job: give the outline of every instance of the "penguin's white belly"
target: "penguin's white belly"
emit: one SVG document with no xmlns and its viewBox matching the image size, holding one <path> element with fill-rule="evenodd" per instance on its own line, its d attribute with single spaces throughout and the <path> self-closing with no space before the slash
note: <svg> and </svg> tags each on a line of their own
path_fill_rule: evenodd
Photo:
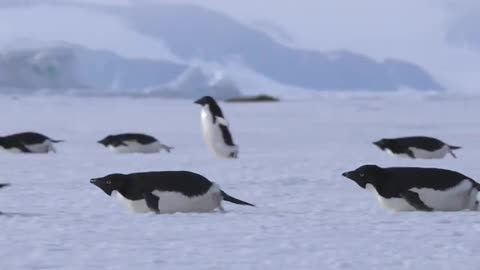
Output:
<svg viewBox="0 0 480 270">
<path fill-rule="evenodd" d="M 375 188 L 370 184 L 367 184 L 365 189 L 373 193 L 377 199 L 380 205 L 385 208 L 390 209 L 394 211 L 415 211 L 416 209 L 409 204 L 405 199 L 401 198 L 385 198 L 379 195 Z"/>
<path fill-rule="evenodd" d="M 468 209 L 473 209 L 475 206 L 476 196 L 478 191 L 474 188 L 472 183 L 468 180 L 464 180 L 457 185 L 449 189 L 443 191 L 426 188 L 414 188 L 410 190 L 416 192 L 417 192 L 421 200 L 428 206 L 438 211 L 458 211 Z"/>
<path fill-rule="evenodd" d="M 406 154 L 400 153 L 395 153 L 390 150 L 391 149 L 386 148 L 385 151 L 387 153 L 398 158 L 403 158 L 410 159 L 411 157 Z"/>
<path fill-rule="evenodd" d="M 225 143 L 218 121 L 216 121 L 214 125 L 211 113 L 206 109 L 202 109 L 201 114 L 201 119 L 203 135 L 206 142 L 209 148 L 220 157 L 229 157 L 232 152 L 238 152 L 238 146 L 236 145 L 232 146 Z"/>
<path fill-rule="evenodd" d="M 115 147 L 111 145 L 107 147 L 112 151 L 116 153 L 155 153 L 160 151 L 161 147 L 160 143 L 158 142 L 153 142 L 149 144 L 141 144 L 135 141 L 127 141 L 123 142 L 128 146 L 122 145 L 120 145 Z"/>
<path fill-rule="evenodd" d="M 43 142 L 38 144 L 34 144 L 24 145 L 25 148 L 29 150 L 33 153 L 47 153 L 50 151 L 55 151 L 54 147 L 50 141 L 45 141 Z M 21 149 L 14 147 L 6 149 L 6 148 L 0 146 L 0 148 L 4 151 L 12 153 L 26 153 L 21 150 Z"/>
<path fill-rule="evenodd" d="M 8 148 L 8 149 L 1 146 L 0 147 L 0 148 L 2 151 L 16 154 L 18 153 L 22 153 L 24 152 L 19 149 L 14 147 L 10 148 Z"/>
<path fill-rule="evenodd" d="M 449 152 L 449 147 L 445 145 L 441 148 L 437 150 L 432 151 L 428 151 L 426 150 L 413 147 L 409 147 L 409 150 L 414 154 L 415 158 L 422 159 L 440 159 L 445 157 Z M 401 158 L 406 158 L 410 159 L 411 157 L 406 154 L 400 153 L 394 153 L 389 149 L 385 149 L 385 153 L 386 152 L 396 157 Z"/>
<path fill-rule="evenodd" d="M 185 212 L 183 213 L 195 212 L 200 213 L 211 212 L 220 206 L 222 198 L 220 191 L 217 185 L 213 185 L 205 194 L 193 197 L 188 197 L 178 192 L 154 191 L 153 194 L 159 197 L 159 201 L 158 205 L 161 214 L 168 213 Z M 147 213 L 152 212 L 148 207 L 144 199 L 133 201 L 124 197 L 118 192 L 114 191 L 112 194 L 133 213 Z"/>
<path fill-rule="evenodd" d="M 124 205 L 128 210 L 134 213 L 144 213 L 151 212 L 151 211 L 147 206 L 144 199 L 140 200 L 130 200 L 126 198 L 120 193 L 117 191 L 113 191 L 111 196 L 117 198 L 120 203 Z"/>
<path fill-rule="evenodd" d="M 46 140 L 47 141 L 41 142 L 43 143 L 35 144 L 25 145 L 25 147 L 29 150 L 34 153 L 47 153 L 50 151 L 55 151 L 51 142 Z"/>
<path fill-rule="evenodd" d="M 472 210 L 476 210 L 477 190 L 475 189 L 470 181 L 466 180 L 445 191 L 428 188 L 412 188 L 411 191 L 418 193 L 420 198 L 424 204 L 436 211 L 459 211 L 468 209 Z M 374 193 L 376 196 L 381 206 L 396 211 L 416 211 L 416 209 L 412 206 L 403 198 L 385 198 L 379 195 L 375 188 L 371 185 L 367 184 L 366 189 Z"/>
<path fill-rule="evenodd" d="M 427 159 L 440 159 L 444 157 L 445 157 L 445 155 L 449 153 L 449 147 L 445 145 L 443 147 L 437 150 L 432 151 L 428 151 L 423 149 L 420 149 L 412 147 L 409 148 L 412 152 L 416 158 Z"/>
</svg>

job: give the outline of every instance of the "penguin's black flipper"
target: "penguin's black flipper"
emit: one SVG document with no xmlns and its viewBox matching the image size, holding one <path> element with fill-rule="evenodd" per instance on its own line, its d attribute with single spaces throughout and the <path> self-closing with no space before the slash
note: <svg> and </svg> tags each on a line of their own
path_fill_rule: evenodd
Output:
<svg viewBox="0 0 480 270">
<path fill-rule="evenodd" d="M 407 151 L 406 149 L 406 153 L 410 158 L 415 159 L 415 156 L 412 150 L 408 149 Z"/>
<path fill-rule="evenodd" d="M 433 209 L 426 205 L 425 204 L 420 198 L 418 194 L 418 193 L 411 191 L 407 191 L 401 194 L 401 196 L 412 206 L 416 209 L 420 211 L 433 211 Z"/>
<path fill-rule="evenodd" d="M 231 134 L 227 126 L 225 126 L 221 124 L 219 124 L 219 126 L 221 133 L 226 145 L 233 146 L 235 145 L 233 141 L 232 135 Z"/>
<path fill-rule="evenodd" d="M 159 197 L 150 193 L 144 193 L 143 195 L 147 205 L 149 209 L 153 211 L 158 214 L 159 212 L 160 214 L 159 205 Z"/>
<path fill-rule="evenodd" d="M 33 152 L 29 150 L 24 144 L 20 143 L 18 143 L 15 147 L 21 150 L 22 152 L 27 153 L 31 153 Z"/>
<path fill-rule="evenodd" d="M 127 147 L 129 146 L 125 143 L 121 141 L 116 141 L 118 142 L 114 142 L 111 144 L 115 147 L 123 146 Z"/>
</svg>

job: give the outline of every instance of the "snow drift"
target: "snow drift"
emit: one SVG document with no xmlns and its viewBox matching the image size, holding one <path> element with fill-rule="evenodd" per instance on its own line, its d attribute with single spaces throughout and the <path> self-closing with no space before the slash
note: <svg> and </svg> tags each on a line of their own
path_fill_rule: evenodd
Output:
<svg viewBox="0 0 480 270">
<path fill-rule="evenodd" d="M 128 59 L 111 52 L 90 49 L 76 45 L 62 43 L 39 48 L 25 48 L 6 51 L 0 54 L 0 86 L 4 92 L 16 92 L 33 93 L 41 90 L 56 94 L 69 93 L 88 95 L 149 95 L 182 98 L 196 98 L 203 95 L 211 95 L 219 99 L 230 98 L 240 96 L 241 92 L 233 81 L 225 76 L 224 72 L 218 70 L 209 73 L 198 66 L 191 67 L 184 64 L 160 60 L 138 59 Z"/>
<path fill-rule="evenodd" d="M 226 76 L 224 72 L 218 70 L 214 72 L 207 73 L 209 72 L 203 70 L 199 67 L 195 66 L 188 69 L 175 80 L 168 84 L 157 88 L 147 89 L 144 93 L 151 96 L 176 97 L 188 98 L 192 97 L 197 98 L 202 96 L 209 95 L 221 100 L 241 96 L 242 94 L 240 90 L 232 80 Z"/>
<path fill-rule="evenodd" d="M 56 90 L 62 90 L 72 88 L 81 89 L 87 86 L 81 83 L 75 75 L 74 68 L 75 58 L 71 51 L 65 48 L 55 48 L 57 49 L 37 50 L 23 50 L 0 53 L 0 87 L 5 88 L 17 88 L 25 90 L 33 90 L 45 88 Z"/>
</svg>

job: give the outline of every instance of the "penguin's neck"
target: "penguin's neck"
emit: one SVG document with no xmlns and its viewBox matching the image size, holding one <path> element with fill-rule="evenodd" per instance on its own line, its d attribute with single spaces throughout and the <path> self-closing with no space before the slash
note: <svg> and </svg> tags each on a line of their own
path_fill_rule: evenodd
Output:
<svg viewBox="0 0 480 270">
<path fill-rule="evenodd" d="M 365 188 L 366 190 L 374 193 L 378 193 L 376 188 L 373 184 L 369 183 L 367 184 L 366 184 Z"/>
<path fill-rule="evenodd" d="M 208 104 L 207 104 L 205 105 L 204 105 L 201 112 L 201 116 L 202 120 L 206 120 L 213 121 L 214 116 L 215 117 L 212 113 Z"/>
</svg>

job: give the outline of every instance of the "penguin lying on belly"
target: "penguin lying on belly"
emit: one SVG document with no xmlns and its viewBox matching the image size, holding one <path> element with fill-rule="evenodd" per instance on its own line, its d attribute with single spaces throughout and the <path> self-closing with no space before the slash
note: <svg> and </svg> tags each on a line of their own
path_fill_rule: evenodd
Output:
<svg viewBox="0 0 480 270">
<path fill-rule="evenodd" d="M 155 153 L 159 152 L 164 149 L 169 153 L 173 148 L 173 147 L 162 144 L 157 139 L 152 136 L 144 134 L 136 133 L 123 133 L 121 134 L 109 135 L 97 142 L 108 148 L 112 151 L 116 153 Z"/>
<path fill-rule="evenodd" d="M 456 155 L 452 152 L 462 147 L 449 145 L 438 139 L 424 136 L 410 136 L 412 137 L 390 138 L 385 138 L 372 143 L 381 149 L 397 157 L 405 157 L 415 159 L 439 159 L 444 158 L 448 153 L 456 159 Z"/>
<path fill-rule="evenodd" d="M 356 182 L 360 187 L 373 192 L 382 206 L 395 211 L 446 211 L 479 210 L 478 207 L 480 199 L 480 184 L 468 177 L 460 173 L 451 170 L 432 168 L 408 167 L 396 167 L 384 168 L 374 165 L 363 165 L 356 169 L 342 174 L 343 176 Z"/>
<path fill-rule="evenodd" d="M 254 206 L 254 205 L 240 200 L 229 195 L 221 190 L 219 186 L 201 175 L 187 171 L 163 171 L 159 172 L 143 172 L 128 174 L 111 174 L 103 177 L 91 179 L 90 182 L 100 188 L 109 196 L 115 197 L 127 207 L 132 213 L 149 213 L 153 212 L 158 214 L 162 213 L 189 212 L 210 212 L 218 208 L 223 213 L 222 200 L 228 201 L 232 203 L 243 205 Z"/>
<path fill-rule="evenodd" d="M 23 132 L 1 137 L 0 138 L 0 148 L 3 148 L 3 150 L 13 153 L 40 153 L 57 152 L 52 143 L 56 143 L 63 142 L 63 140 L 55 140 L 48 137 L 42 134 L 34 132 Z"/>
</svg>

